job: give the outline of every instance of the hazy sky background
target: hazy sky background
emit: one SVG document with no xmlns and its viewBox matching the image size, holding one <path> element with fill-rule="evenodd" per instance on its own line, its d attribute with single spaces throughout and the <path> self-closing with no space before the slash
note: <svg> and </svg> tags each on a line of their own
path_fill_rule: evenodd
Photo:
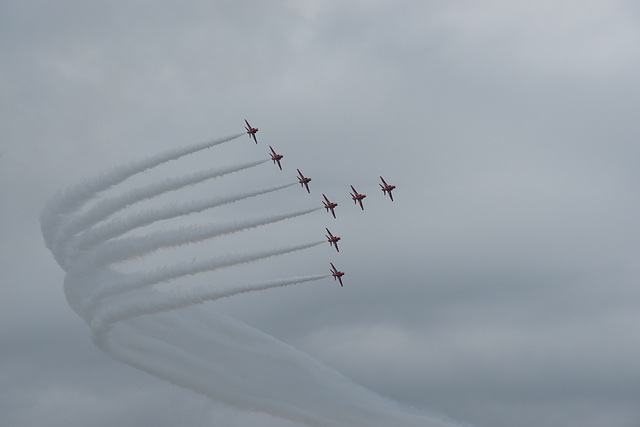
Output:
<svg viewBox="0 0 640 427">
<path fill-rule="evenodd" d="M 264 415 L 236 411 L 112 360 L 93 346 L 86 326 L 67 305 L 63 290 L 64 273 L 43 244 L 38 217 L 47 200 L 57 191 L 114 166 L 167 149 L 240 132 L 245 118 L 260 129 L 258 146 L 244 137 L 216 151 L 183 159 L 175 173 L 266 157 L 269 144 L 285 155 L 282 172 L 267 163 L 248 178 L 294 176 L 296 166 L 313 178 L 310 195 L 295 187 L 272 198 L 274 204 L 320 203 L 322 191 L 341 202 L 335 221 L 324 213 L 277 229 L 284 237 L 299 230 L 323 237 L 326 225 L 342 237 L 339 258 L 327 244 L 308 253 L 294 267 L 281 260 L 269 265 L 301 274 L 324 274 L 331 259 L 346 273 L 344 289 L 329 280 L 211 303 L 211 309 L 231 315 L 298 348 L 364 386 L 396 401 L 478 426 L 636 426 L 640 424 L 640 314 L 639 143 L 640 8 L 632 1 L 293 1 L 4 1 L 0 3 L 0 244 L 0 426 L 294 426 Z M 384 199 L 377 183 L 379 174 L 398 187 L 392 203 Z M 368 195 L 363 213 L 348 198 L 349 184 Z"/>
</svg>

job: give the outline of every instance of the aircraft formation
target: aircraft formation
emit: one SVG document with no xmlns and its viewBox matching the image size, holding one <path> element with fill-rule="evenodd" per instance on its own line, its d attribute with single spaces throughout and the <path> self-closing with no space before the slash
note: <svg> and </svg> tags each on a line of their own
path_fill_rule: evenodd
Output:
<svg viewBox="0 0 640 427">
<path fill-rule="evenodd" d="M 355 204 L 360 206 L 364 212 L 364 207 L 363 200 L 368 196 L 365 194 L 361 194 L 351 185 L 351 190 L 350 195 Z M 381 175 L 380 177 L 382 183 L 379 183 L 384 196 L 388 195 L 393 203 L 393 198 L 392 191 L 397 187 L 387 183 Z M 323 204 L 327 214 L 330 210 L 332 215 L 336 219 L 335 209 L 338 205 L 338 203 L 330 201 L 324 193 L 322 195 L 324 199 Z M 281 171 L 282 169 L 281 161 L 284 156 L 277 153 L 272 146 L 269 146 L 270 150 L 269 154 L 274 164 L 278 166 Z M 309 181 L 313 180 L 309 177 L 305 177 L 299 169 L 297 169 L 298 174 L 297 178 L 302 188 L 307 190 L 310 195 Z M 325 235 L 330 245 L 334 247 L 339 253 L 338 242 L 342 238 L 333 235 L 329 229 L 325 228 L 328 235 Z M 330 271 L 335 281 L 339 281 L 341 287 L 343 287 L 342 277 L 345 273 L 337 269 L 331 261 L 331 267 Z M 256 135 L 259 129 L 252 127 L 245 118 L 245 128 L 250 140 L 252 137 L 256 144 L 258 143 Z"/>
</svg>

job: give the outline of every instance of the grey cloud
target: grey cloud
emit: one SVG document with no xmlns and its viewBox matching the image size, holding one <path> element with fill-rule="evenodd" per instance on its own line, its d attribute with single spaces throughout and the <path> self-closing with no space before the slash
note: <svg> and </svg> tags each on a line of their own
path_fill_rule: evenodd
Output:
<svg viewBox="0 0 640 427">
<path fill-rule="evenodd" d="M 258 149 L 242 138 L 235 147 L 178 164 L 178 172 L 205 169 L 223 157 L 225 165 L 250 160 L 270 144 L 285 155 L 282 176 L 294 175 L 296 166 L 314 178 L 309 200 L 324 193 L 340 202 L 335 220 L 320 216 L 274 230 L 322 235 L 325 225 L 342 237 L 340 258 L 322 246 L 292 266 L 278 260 L 263 266 L 271 275 L 285 267 L 313 274 L 324 271 L 331 257 L 346 273 L 344 290 L 329 281 L 216 303 L 212 308 L 235 316 L 299 348 L 385 396 L 480 426 L 539 425 L 638 425 L 637 326 L 638 227 L 637 170 L 638 13 L 631 4 L 611 2 L 514 4 L 496 1 L 483 5 L 452 5 L 445 2 L 377 2 L 370 4 L 189 2 L 178 5 L 147 3 L 4 2 L 0 42 L 6 60 L 0 64 L 1 213 L 0 275 L 4 290 L 0 313 L 3 350 L 2 425 L 36 425 L 46 418 L 80 426 L 99 417 L 112 425 L 172 425 L 181 420 L 238 426 L 248 421 L 283 427 L 290 423 L 217 406 L 110 360 L 92 347 L 88 335 L 64 301 L 62 274 L 43 246 L 36 219 L 48 196 L 101 170 L 166 149 L 240 131 L 244 117 L 260 128 Z M 393 203 L 383 199 L 377 183 L 380 174 L 398 186 Z M 348 197 L 349 183 L 368 195 L 363 214 Z M 291 191 L 272 200 L 297 206 L 304 195 Z M 195 198 L 203 198 L 211 188 L 204 186 L 192 189 Z M 105 397 L 116 390 L 123 398 Z"/>
</svg>

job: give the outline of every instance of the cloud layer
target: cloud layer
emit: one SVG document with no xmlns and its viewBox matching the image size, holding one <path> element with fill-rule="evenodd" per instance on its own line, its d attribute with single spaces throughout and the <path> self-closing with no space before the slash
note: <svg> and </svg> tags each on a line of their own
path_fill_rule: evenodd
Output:
<svg viewBox="0 0 640 427">
<path fill-rule="evenodd" d="M 628 1 L 567 1 L 524 4 L 496 1 L 477 4 L 441 2 L 351 2 L 285 1 L 242 3 L 164 2 L 3 2 L 0 18 L 0 94 L 0 195 L 0 273 L 4 289 L 0 307 L 1 354 L 0 425 L 142 425 L 209 424 L 287 426 L 296 424 L 215 405 L 109 360 L 91 345 L 86 329 L 67 305 L 61 286 L 65 276 L 43 244 L 37 217 L 51 194 L 117 164 L 208 138 L 242 131 L 244 117 L 261 130 L 259 146 L 242 137 L 235 146 L 187 158 L 135 178 L 131 187 L 142 187 L 170 176 L 184 176 L 224 164 L 239 165 L 268 158 L 268 144 L 285 155 L 282 173 L 274 166 L 273 175 L 293 181 L 297 166 L 334 201 L 348 197 L 349 184 L 368 194 L 365 214 L 346 202 L 338 207 L 336 220 L 322 212 L 272 227 L 282 246 L 321 239 L 326 226 L 341 237 L 339 268 L 347 272 L 349 285 L 337 292 L 330 280 L 214 302 L 215 309 L 292 345 L 383 396 L 481 426 L 598 425 L 638 426 L 640 416 L 637 407 L 640 342 L 637 337 L 638 220 L 638 133 L 639 9 Z M 294 254 L 295 262 L 269 261 L 271 275 L 286 268 L 292 277 L 324 271 L 329 245 Z M 320 203 L 312 195 L 273 192 L 269 207 L 248 199 L 247 208 L 274 215 L 284 203 L 295 212 Z M 209 200 L 215 191 L 204 182 L 185 189 L 185 200 Z M 261 178 L 262 166 L 229 179 L 230 190 Z M 392 203 L 376 187 L 379 174 L 398 186 Z M 232 253 L 242 252 L 245 236 L 219 237 Z M 260 265 L 250 267 L 233 283 L 250 283 Z M 217 212 L 229 219 L 244 213 L 228 205 Z M 260 243 L 271 244 L 268 233 L 253 230 Z M 207 252 L 206 246 L 194 246 L 189 259 Z M 158 251 L 151 265 L 167 261 L 166 252 Z M 205 224 L 212 219 L 204 212 L 194 215 Z"/>
</svg>

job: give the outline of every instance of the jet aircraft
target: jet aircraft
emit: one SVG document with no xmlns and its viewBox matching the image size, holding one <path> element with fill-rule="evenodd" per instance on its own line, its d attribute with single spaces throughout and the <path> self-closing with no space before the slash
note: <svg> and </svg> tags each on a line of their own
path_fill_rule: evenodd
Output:
<svg viewBox="0 0 640 427">
<path fill-rule="evenodd" d="M 310 193 L 309 186 L 308 188 L 308 184 L 311 180 L 311 178 L 305 177 L 304 176 L 300 171 L 301 170 L 297 169 L 298 173 L 300 176 L 298 177 L 300 185 L 307 188 L 308 193 Z"/>
<path fill-rule="evenodd" d="M 278 155 L 270 145 L 269 147 L 271 150 L 271 158 L 276 165 L 276 162 L 279 167 L 281 171 L 282 169 L 282 165 L 281 167 L 280 161 L 283 157 L 283 155 L 279 154 Z"/>
<path fill-rule="evenodd" d="M 336 215 L 334 210 L 337 205 L 338 207 L 338 203 L 332 202 L 330 202 L 328 198 L 323 194 L 325 201 L 323 201 L 324 206 L 327 212 L 329 212 L 330 209 L 333 216 L 335 219 L 336 217 Z"/>
<path fill-rule="evenodd" d="M 345 273 L 337 270 L 333 263 L 330 263 L 332 267 L 331 271 L 332 275 L 334 278 L 334 280 L 338 280 L 342 288 L 343 286 L 342 280 L 341 278 Z"/>
<path fill-rule="evenodd" d="M 394 185 L 388 185 L 381 175 L 380 178 L 381 179 L 383 184 L 379 184 L 384 194 L 388 193 L 390 197 L 391 201 L 393 201 L 392 190 L 396 188 L 396 186 Z"/>
<path fill-rule="evenodd" d="M 256 133 L 258 132 L 258 128 L 254 128 L 252 127 L 251 126 L 245 118 L 245 120 L 247 133 L 251 139 L 252 136 L 254 140 L 257 145 Z"/>
<path fill-rule="evenodd" d="M 354 201 L 354 203 L 358 203 L 358 201 L 360 205 L 362 210 L 364 210 L 363 203 L 363 201 L 362 201 L 366 196 L 366 194 L 361 194 L 357 192 L 353 186 L 351 186 L 351 188 L 353 191 L 353 193 L 351 193 L 352 198 Z"/>
<path fill-rule="evenodd" d="M 341 240 L 341 238 L 337 236 L 332 235 L 332 234 L 327 227 L 326 230 L 329 235 L 325 237 L 327 237 L 329 244 L 330 242 L 330 246 L 335 246 L 335 247 L 338 253 L 339 252 L 338 243 L 339 240 Z"/>
</svg>

